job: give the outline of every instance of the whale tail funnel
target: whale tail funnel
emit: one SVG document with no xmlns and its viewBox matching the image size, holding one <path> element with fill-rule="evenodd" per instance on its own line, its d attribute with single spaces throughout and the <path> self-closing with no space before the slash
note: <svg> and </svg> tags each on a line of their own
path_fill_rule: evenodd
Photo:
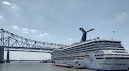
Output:
<svg viewBox="0 0 129 71">
<path fill-rule="evenodd" d="M 82 33 L 83 34 L 81 40 L 81 42 L 86 41 L 86 32 L 83 28 L 79 28 L 79 29 Z"/>
</svg>

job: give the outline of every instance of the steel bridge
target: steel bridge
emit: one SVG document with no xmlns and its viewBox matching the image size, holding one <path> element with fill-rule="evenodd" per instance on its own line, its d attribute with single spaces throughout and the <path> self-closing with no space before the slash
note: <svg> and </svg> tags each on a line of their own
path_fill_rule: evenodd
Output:
<svg viewBox="0 0 129 71">
<path fill-rule="evenodd" d="M 13 50 L 14 49 L 18 50 L 18 49 L 30 51 L 29 50 L 41 51 L 45 50 L 46 51 L 51 51 L 57 48 L 60 48 L 68 46 L 69 45 L 58 44 L 45 42 L 37 41 L 25 38 L 14 34 L 10 32 L 3 29 L 0 29 L 0 47 L 3 48 L 8 48 Z"/>
<path fill-rule="evenodd" d="M 66 47 L 69 45 L 58 44 L 45 42 L 37 41 L 25 38 L 12 33 L 3 29 L 0 29 L 0 53 L 2 53 L 4 49 L 5 50 L 7 51 L 7 58 L 9 58 L 9 51 L 20 51 L 35 52 L 40 52 L 49 53 L 55 49 L 60 48 Z M 1 55 L 0 58 L 2 57 Z"/>
</svg>

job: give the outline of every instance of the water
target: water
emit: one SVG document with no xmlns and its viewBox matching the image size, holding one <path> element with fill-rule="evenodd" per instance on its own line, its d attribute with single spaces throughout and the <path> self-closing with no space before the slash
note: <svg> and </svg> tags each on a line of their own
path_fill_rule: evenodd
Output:
<svg viewBox="0 0 129 71">
<path fill-rule="evenodd" d="M 0 71 L 94 71 L 92 70 L 84 69 L 80 69 L 68 68 L 64 67 L 54 66 L 53 64 L 49 63 L 3 63 L 5 64 L 0 64 Z"/>
</svg>

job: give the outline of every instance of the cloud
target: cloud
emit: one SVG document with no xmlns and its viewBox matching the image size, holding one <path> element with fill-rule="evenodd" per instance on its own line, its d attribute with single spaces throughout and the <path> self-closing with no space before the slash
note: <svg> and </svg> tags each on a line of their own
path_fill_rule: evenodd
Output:
<svg viewBox="0 0 129 71">
<path fill-rule="evenodd" d="M 6 1 L 2 1 L 2 4 L 7 5 L 11 5 L 11 3 Z"/>
<path fill-rule="evenodd" d="M 36 33 L 37 31 L 38 30 L 31 29 L 31 32 Z"/>
<path fill-rule="evenodd" d="M 4 14 L 0 15 L 0 20 L 4 20 L 4 15 L 2 15 Z"/>
<path fill-rule="evenodd" d="M 70 45 L 73 41 L 73 39 L 72 38 L 68 38 L 67 40 Z"/>
<path fill-rule="evenodd" d="M 16 4 L 12 4 L 11 7 L 12 8 L 16 10 L 18 10 L 18 6 Z"/>
<path fill-rule="evenodd" d="M 0 16 L 0 20 L 1 19 L 4 17 Z"/>
<path fill-rule="evenodd" d="M 45 35 L 41 34 L 40 33 L 40 37 L 43 37 Z"/>
<path fill-rule="evenodd" d="M 129 18 L 127 13 L 125 12 L 123 12 L 121 13 L 116 16 L 116 20 L 119 21 L 127 20 Z"/>
<path fill-rule="evenodd" d="M 47 33 L 42 33 L 45 35 L 50 35 Z"/>
<path fill-rule="evenodd" d="M 25 34 L 37 35 L 35 36 L 38 37 L 44 37 L 49 36 L 49 34 L 45 32 L 46 33 L 43 33 L 38 30 L 25 28 L 20 29 L 17 25 L 11 25 L 11 28 L 15 30 L 17 30 Z M 35 33 L 37 34 L 34 34 Z"/>
<path fill-rule="evenodd" d="M 12 9 L 17 10 L 18 8 L 18 6 L 17 5 L 6 1 L 2 1 L 2 4 L 10 6 Z"/>
<path fill-rule="evenodd" d="M 11 25 L 11 28 L 17 30 L 22 31 L 20 32 L 28 34 L 31 33 L 35 33 L 39 30 L 30 29 L 24 28 L 20 29 L 17 25 Z"/>
<path fill-rule="evenodd" d="M 25 28 L 22 28 L 22 32 L 25 33 L 29 34 L 27 33 L 29 33 L 29 29 Z"/>
<path fill-rule="evenodd" d="M 16 25 L 11 25 L 11 29 L 12 28 L 16 30 L 20 30 L 20 28 Z"/>
<path fill-rule="evenodd" d="M 48 33 L 44 33 L 39 35 L 41 37 L 49 36 L 49 34 Z"/>
<path fill-rule="evenodd" d="M 25 28 L 22 28 L 22 32 L 25 33 L 37 33 L 39 31 L 37 30 Z"/>
<path fill-rule="evenodd" d="M 68 38 L 68 41 L 72 41 L 72 38 Z"/>
</svg>

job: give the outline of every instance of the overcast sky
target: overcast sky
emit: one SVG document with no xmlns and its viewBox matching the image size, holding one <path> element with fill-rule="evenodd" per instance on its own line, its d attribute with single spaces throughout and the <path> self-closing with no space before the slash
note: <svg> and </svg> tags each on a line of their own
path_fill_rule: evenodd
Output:
<svg viewBox="0 0 129 71">
<path fill-rule="evenodd" d="M 69 44 L 80 41 L 82 34 L 79 30 L 79 27 L 82 27 L 88 29 L 94 28 L 95 30 L 89 33 L 88 34 L 88 39 L 92 39 L 98 37 L 102 39 L 111 39 L 120 40 L 122 41 L 122 45 L 129 50 L 129 0 L 0 0 L 0 28 L 2 28 L 20 36 L 28 38 L 35 40 L 46 42 L 58 43 L 63 44 Z M 49 54 L 34 53 L 33 54 L 37 54 L 36 57 L 31 55 L 32 53 L 26 53 L 12 52 L 11 54 L 11 58 L 22 59 L 27 59 L 27 55 L 32 57 L 32 59 L 45 59 L 51 58 Z M 115 33 L 111 32 L 115 30 Z M 22 53 L 23 57 L 20 56 Z"/>
</svg>

